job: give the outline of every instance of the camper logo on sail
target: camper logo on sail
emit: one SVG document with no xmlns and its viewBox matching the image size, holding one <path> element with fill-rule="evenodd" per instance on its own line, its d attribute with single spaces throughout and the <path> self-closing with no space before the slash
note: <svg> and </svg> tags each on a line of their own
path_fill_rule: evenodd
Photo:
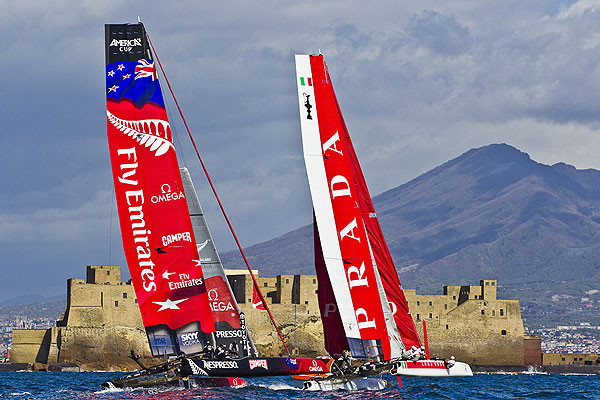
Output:
<svg viewBox="0 0 600 400">
<path fill-rule="evenodd" d="M 162 243 L 164 247 L 168 246 L 173 243 L 179 241 L 184 241 L 191 242 L 192 240 L 190 232 L 181 232 L 179 233 L 162 236 Z"/>
</svg>

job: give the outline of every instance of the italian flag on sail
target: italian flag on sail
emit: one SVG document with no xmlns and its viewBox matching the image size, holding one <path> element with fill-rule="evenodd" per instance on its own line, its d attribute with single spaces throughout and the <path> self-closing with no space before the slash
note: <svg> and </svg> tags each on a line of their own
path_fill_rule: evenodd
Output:
<svg viewBox="0 0 600 400">
<path fill-rule="evenodd" d="M 310 77 L 300 77 L 300 85 L 303 86 L 312 86 L 312 78 Z"/>
</svg>

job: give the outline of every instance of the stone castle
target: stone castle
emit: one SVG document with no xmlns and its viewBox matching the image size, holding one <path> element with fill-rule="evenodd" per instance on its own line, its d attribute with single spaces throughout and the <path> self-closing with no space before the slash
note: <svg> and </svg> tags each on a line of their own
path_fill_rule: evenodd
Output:
<svg viewBox="0 0 600 400">
<path fill-rule="evenodd" d="M 133 369 L 136 365 L 126 357 L 132 348 L 150 362 L 151 357 L 134 290 L 130 282 L 121 283 L 120 266 L 87 266 L 86 280 L 72 279 L 67 280 L 67 306 L 64 314 L 60 316 L 56 327 L 45 330 L 15 329 L 13 335 L 12 362 L 48 364 L 56 362 L 76 363 L 86 370 Z M 483 279 L 477 286 L 444 286 L 442 295 L 419 295 L 412 289 L 404 289 L 418 333 L 423 339 L 423 325 L 426 329 L 431 357 L 448 357 L 453 354 L 457 359 L 476 365 L 524 365 L 525 361 L 538 365 L 540 338 L 525 335 L 518 300 L 497 300 L 497 281 Z M 290 350 L 297 354 L 311 356 L 326 354 L 323 344 L 323 335 L 317 297 L 317 280 L 315 275 L 280 275 L 274 278 L 258 276 L 257 280 Z M 248 327 L 257 348 L 262 355 L 278 355 L 285 351 L 274 330 L 266 312 L 252 308 L 252 281 L 247 271 L 227 270 L 228 279 L 240 308 L 245 314 Z"/>
</svg>

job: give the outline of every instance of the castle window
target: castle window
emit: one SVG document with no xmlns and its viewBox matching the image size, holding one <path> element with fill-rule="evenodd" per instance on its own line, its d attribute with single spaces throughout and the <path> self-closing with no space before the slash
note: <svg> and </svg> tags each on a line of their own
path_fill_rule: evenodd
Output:
<svg viewBox="0 0 600 400">
<path fill-rule="evenodd" d="M 562 361 L 566 361 L 565 357 L 562 357 L 561 359 Z"/>
<path fill-rule="evenodd" d="M 107 275 L 110 275 L 110 271 L 107 271 Z"/>
<path fill-rule="evenodd" d="M 495 284 L 495 282 L 492 282 L 491 285 L 494 286 Z"/>
<path fill-rule="evenodd" d="M 492 316 L 495 316 L 495 310 L 492 310 Z"/>
<path fill-rule="evenodd" d="M 268 285 L 268 283 L 266 282 L 264 282 L 264 287 L 267 287 Z"/>
<path fill-rule="evenodd" d="M 506 335 L 507 333 L 507 331 L 506 330 L 502 330 L 501 333 L 501 335 Z"/>
<path fill-rule="evenodd" d="M 313 279 L 313 284 L 316 284 L 316 279 Z"/>
<path fill-rule="evenodd" d="M 417 301 L 417 306 L 420 306 L 420 301 Z"/>
<path fill-rule="evenodd" d="M 136 305 L 138 302 L 137 297 L 135 300 Z"/>
<path fill-rule="evenodd" d="M 446 330 L 450 329 L 449 328 L 449 325 L 446 325 Z"/>
<path fill-rule="evenodd" d="M 309 302 L 307 301 L 305 301 L 305 303 L 307 306 Z"/>
<path fill-rule="evenodd" d="M 500 309 L 500 316 L 503 316 L 504 314 L 504 310 L 502 309 Z"/>
<path fill-rule="evenodd" d="M 489 286 L 489 282 L 486 282 L 486 286 Z"/>
<path fill-rule="evenodd" d="M 429 306 L 432 306 L 432 302 L 430 300 L 429 302 Z"/>
<path fill-rule="evenodd" d="M 447 309 L 448 307 L 447 306 L 449 305 L 445 304 L 444 307 L 444 309 L 448 310 Z"/>
<path fill-rule="evenodd" d="M 127 297 L 127 293 L 123 293 L 123 298 L 126 299 Z"/>
<path fill-rule="evenodd" d="M 453 300 L 456 300 L 456 296 L 453 296 Z"/>
<path fill-rule="evenodd" d="M 318 290 L 315 290 L 315 294 L 318 294 Z"/>
<path fill-rule="evenodd" d="M 416 319 L 419 320 L 420 320 L 420 314 L 416 314 Z"/>
<path fill-rule="evenodd" d="M 118 307 L 118 301 L 115 301 L 115 307 Z"/>
<path fill-rule="evenodd" d="M 285 283 L 288 284 L 289 284 L 289 279 L 286 279 Z"/>
<path fill-rule="evenodd" d="M 432 319 L 432 313 L 429 313 L 429 319 Z"/>
<path fill-rule="evenodd" d="M 481 310 L 481 314 L 484 315 L 485 315 L 485 310 Z"/>
</svg>

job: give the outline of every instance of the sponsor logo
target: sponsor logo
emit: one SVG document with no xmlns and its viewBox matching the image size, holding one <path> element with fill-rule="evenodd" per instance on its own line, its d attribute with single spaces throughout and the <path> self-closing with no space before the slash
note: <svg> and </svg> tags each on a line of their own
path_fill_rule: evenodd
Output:
<svg viewBox="0 0 600 400">
<path fill-rule="evenodd" d="M 306 119 L 312 120 L 311 111 L 312 107 L 313 107 L 310 102 L 310 95 L 306 93 L 303 93 L 304 98 L 305 100 L 304 105 L 306 109 L 307 113 Z"/>
<path fill-rule="evenodd" d="M 209 370 L 214 369 L 237 369 L 238 365 L 236 361 L 225 361 L 207 360 L 203 360 L 203 366 L 204 368 Z"/>
<path fill-rule="evenodd" d="M 244 335 L 241 329 L 239 330 L 221 330 L 215 331 L 215 334 L 217 338 L 240 338 L 244 337 Z"/>
<path fill-rule="evenodd" d="M 255 368 L 260 367 L 265 369 L 268 370 L 268 366 L 267 361 L 266 359 L 249 359 L 248 361 L 251 370 Z"/>
<path fill-rule="evenodd" d="M 182 241 L 192 242 L 191 233 L 189 232 L 181 232 L 179 233 L 178 233 L 162 236 L 162 243 L 165 247 L 175 242 Z"/>
<path fill-rule="evenodd" d="M 190 278 L 190 276 L 191 275 L 182 273 L 183 274 L 179 274 L 179 277 L 180 281 L 178 282 L 169 282 L 169 290 L 185 288 L 185 287 L 198 286 L 203 284 L 203 279 L 201 278 Z"/>
<path fill-rule="evenodd" d="M 222 301 L 219 301 L 218 291 L 214 288 L 208 291 L 209 306 L 213 312 L 234 311 L 234 307 L 230 301 L 226 302 Z"/>
<path fill-rule="evenodd" d="M 312 364 L 309 368 L 309 371 L 314 372 L 323 372 L 323 370 L 322 366 L 319 365 L 317 360 L 312 360 Z"/>
<path fill-rule="evenodd" d="M 134 47 L 138 46 L 142 46 L 142 39 L 140 38 L 134 38 L 132 39 L 114 39 L 110 42 L 109 46 L 112 47 L 119 47 L 119 51 L 122 52 L 130 52 L 133 48 Z"/>
<path fill-rule="evenodd" d="M 389 303 L 391 310 L 392 314 L 395 315 L 397 311 L 397 307 L 395 303 L 391 301 L 389 301 Z"/>
<path fill-rule="evenodd" d="M 170 140 L 170 127 L 168 121 L 157 119 L 131 120 L 127 120 L 119 118 L 107 110 L 107 117 L 112 126 L 135 140 L 140 144 L 148 148 L 158 156 L 165 154 L 173 145 Z"/>
<path fill-rule="evenodd" d="M 200 343 L 200 341 L 198 338 L 198 332 L 192 332 L 190 333 L 186 333 L 179 336 L 180 337 L 180 341 L 182 346 L 189 346 Z"/>
<path fill-rule="evenodd" d="M 285 364 L 293 368 L 293 369 L 297 369 L 298 367 L 297 360 L 293 358 L 285 358 Z"/>
<path fill-rule="evenodd" d="M 138 181 L 137 174 L 138 160 L 135 146 L 134 148 L 118 149 L 116 159 L 119 160 L 121 175 L 117 176 L 120 184 L 133 186 L 132 188 L 140 188 L 137 190 L 125 190 L 125 200 L 128 207 L 129 221 L 131 221 L 131 228 L 134 242 L 136 246 L 138 265 L 141 270 L 140 275 L 142 282 L 142 286 L 146 292 L 151 292 L 156 291 L 155 274 L 153 267 L 156 265 L 152 259 L 152 253 L 150 249 L 151 236 L 151 230 L 146 228 L 145 213 L 145 202 L 144 191 Z"/>
<path fill-rule="evenodd" d="M 185 195 L 182 191 L 176 192 L 172 192 L 169 184 L 163 184 L 161 187 L 161 194 L 152 196 L 150 201 L 155 204 L 160 203 L 172 201 L 174 200 L 185 199 Z"/>
</svg>

